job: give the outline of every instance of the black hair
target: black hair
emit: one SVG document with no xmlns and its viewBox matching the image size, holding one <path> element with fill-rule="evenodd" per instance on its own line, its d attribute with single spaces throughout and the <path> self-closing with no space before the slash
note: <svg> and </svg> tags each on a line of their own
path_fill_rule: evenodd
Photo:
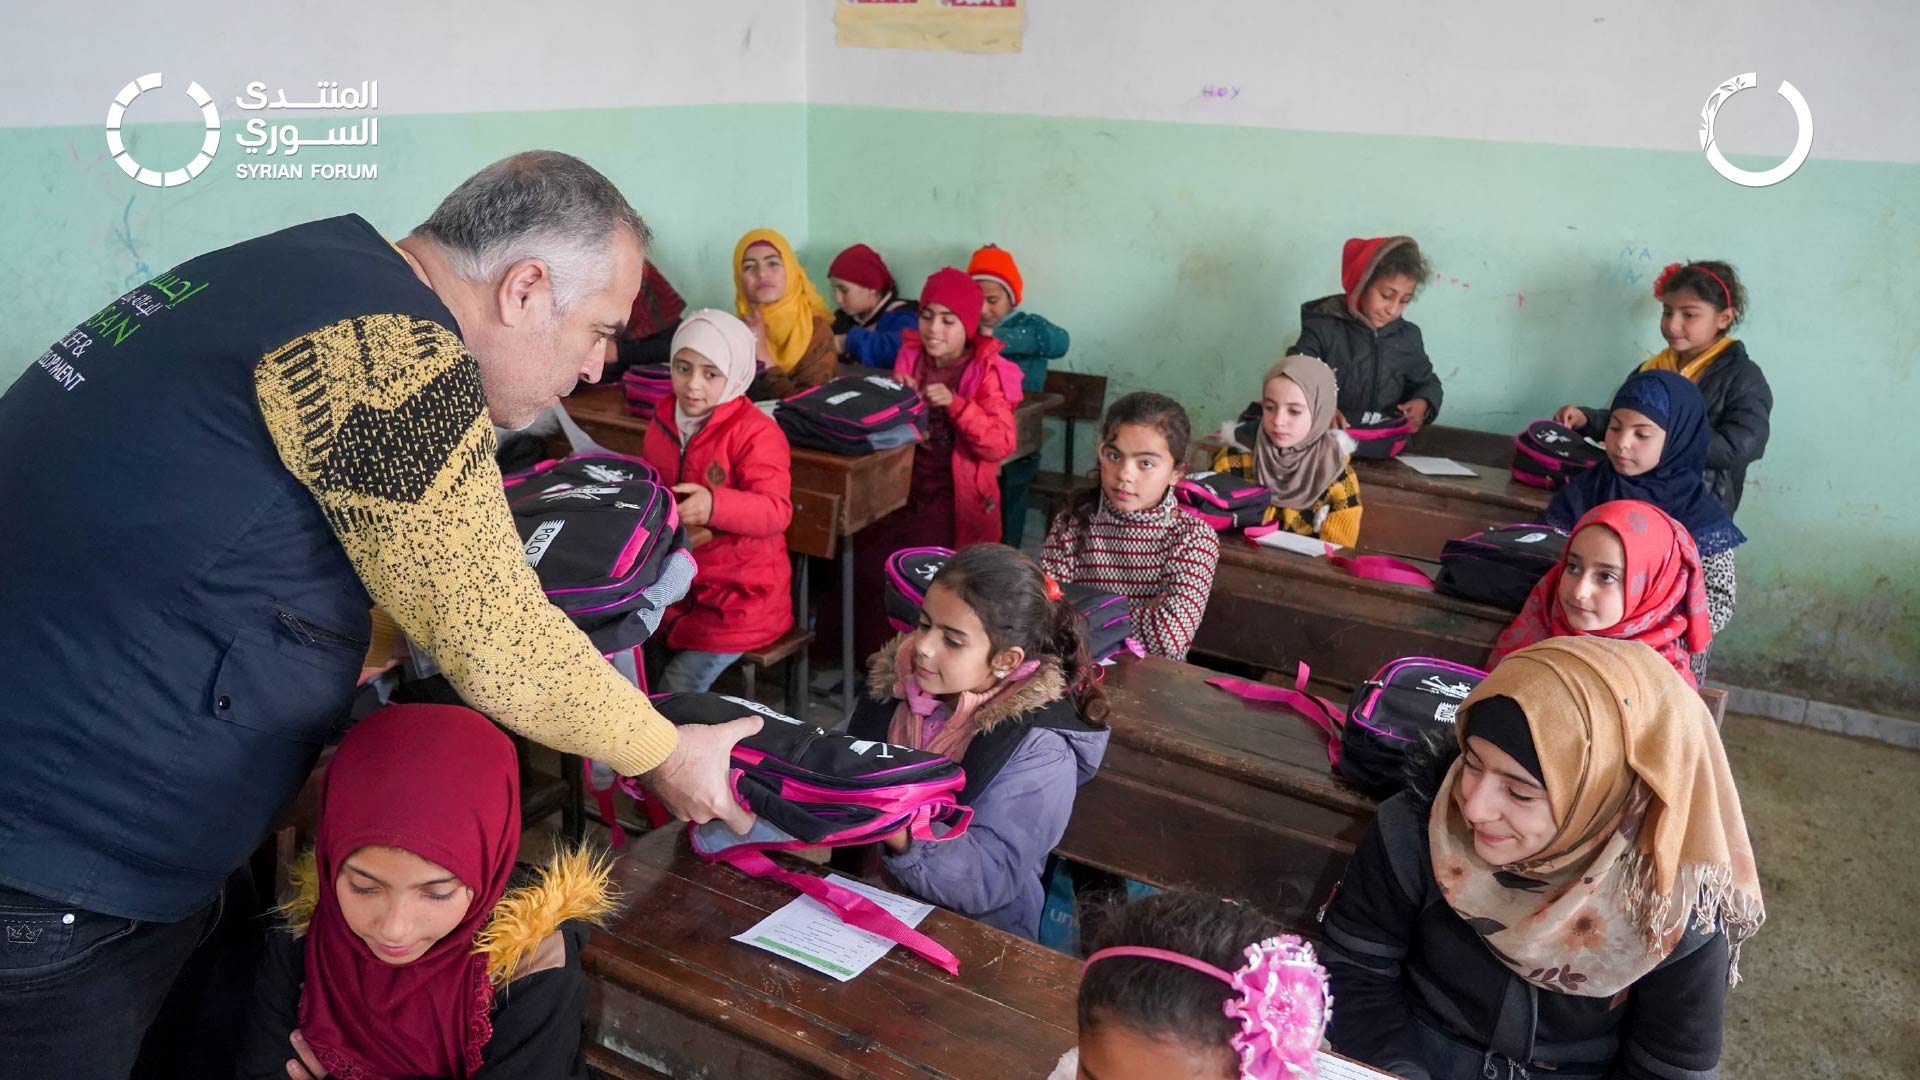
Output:
<svg viewBox="0 0 1920 1080">
<path fill-rule="evenodd" d="M 1112 439 L 1118 427 L 1129 424 L 1151 427 L 1165 439 L 1172 457 L 1171 466 L 1176 473 L 1185 468 L 1191 437 L 1191 421 L 1183 406 L 1171 397 L 1153 391 L 1139 391 L 1125 395 L 1109 406 L 1103 419 L 1100 440 L 1101 447 Z M 1087 529 L 1102 497 L 1101 486 L 1097 483 L 1075 492 L 1069 501 L 1066 513 L 1072 530 L 1080 534 Z M 1092 476 L 1098 477 L 1097 449 L 1096 463 Z"/>
<path fill-rule="evenodd" d="M 1239 1026 L 1224 1015 L 1223 1006 L 1233 989 L 1215 977 L 1160 959 L 1123 956 L 1105 958 L 1085 969 L 1078 992 L 1077 1017 L 1081 1031 L 1103 1024 L 1117 1024 L 1154 1038 L 1174 1040 L 1189 1046 L 1226 1047 Z M 1108 911 L 1089 947 L 1088 956 L 1102 949 L 1123 946 L 1158 948 L 1191 957 L 1231 973 L 1244 966 L 1246 947 L 1281 934 L 1280 925 L 1258 909 L 1189 891 L 1174 890 L 1158 893 Z"/>
<path fill-rule="evenodd" d="M 1664 282 L 1658 297 L 1663 300 L 1677 290 L 1684 289 L 1692 292 L 1717 311 L 1733 308 L 1734 316 L 1727 329 L 1741 323 L 1747 311 L 1747 293 L 1732 265 L 1722 260 L 1688 261 Z"/>
<path fill-rule="evenodd" d="M 1382 277 L 1393 275 L 1404 275 L 1412 278 L 1418 288 L 1428 283 L 1433 274 L 1431 266 L 1415 241 L 1410 239 L 1405 243 L 1391 247 L 1382 255 L 1367 280 L 1363 284 L 1361 293 Z"/>
<path fill-rule="evenodd" d="M 1046 575 L 1032 558 L 1004 544 L 982 543 L 962 548 L 942 567 L 930 584 L 949 588 L 977 615 L 986 630 L 994 654 L 1019 646 L 1029 659 L 1051 658 L 1059 662 L 1083 719 L 1102 727 L 1109 712 L 1105 693 L 1099 684 L 1101 668 L 1093 662 L 1087 648 L 1080 614 L 1070 601 L 1050 599 Z"/>
</svg>

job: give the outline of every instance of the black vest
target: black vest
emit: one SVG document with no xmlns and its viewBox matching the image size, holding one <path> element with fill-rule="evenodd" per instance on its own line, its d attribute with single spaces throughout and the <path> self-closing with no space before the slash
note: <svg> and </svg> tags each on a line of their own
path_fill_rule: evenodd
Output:
<svg viewBox="0 0 1920 1080">
<path fill-rule="evenodd" d="M 205 904 L 264 837 L 344 715 L 367 647 L 370 599 L 308 490 L 284 468 L 257 406 L 254 374 L 261 357 L 301 335 L 350 317 L 400 312 L 459 331 L 450 313 L 367 221 L 350 215 L 301 225 L 195 258 L 112 302 L 30 365 L 0 400 L 0 740 L 0 883 L 86 909 L 148 921 L 177 921 Z"/>
</svg>

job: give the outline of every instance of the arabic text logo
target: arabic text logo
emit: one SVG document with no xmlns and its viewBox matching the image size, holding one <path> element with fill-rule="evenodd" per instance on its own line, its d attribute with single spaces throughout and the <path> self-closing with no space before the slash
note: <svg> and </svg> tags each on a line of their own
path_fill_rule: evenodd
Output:
<svg viewBox="0 0 1920 1080">
<path fill-rule="evenodd" d="M 196 82 L 190 82 L 186 91 L 190 99 L 201 108 L 206 130 L 200 151 L 184 168 L 174 169 L 162 173 L 143 166 L 127 151 L 120 130 L 127 107 L 140 95 L 163 85 L 163 73 L 155 72 L 143 76 L 125 85 L 115 97 L 106 117 L 106 139 L 110 154 L 122 171 L 139 183 L 156 187 L 172 187 L 184 184 L 205 170 L 218 150 L 220 139 L 220 121 L 218 111 L 210 95 Z"/>
</svg>

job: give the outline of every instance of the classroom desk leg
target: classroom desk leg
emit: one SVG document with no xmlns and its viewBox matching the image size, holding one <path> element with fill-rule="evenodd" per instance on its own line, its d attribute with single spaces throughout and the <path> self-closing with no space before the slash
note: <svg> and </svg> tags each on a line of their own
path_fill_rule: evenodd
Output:
<svg viewBox="0 0 1920 1080">
<path fill-rule="evenodd" d="M 843 728 L 851 721 L 855 699 L 855 635 L 854 631 L 855 587 L 854 539 L 851 534 L 842 538 L 840 559 L 841 609 L 841 636 Z"/>
<path fill-rule="evenodd" d="M 802 649 L 788 661 L 790 666 L 785 706 L 787 712 L 795 718 L 806 722 L 810 709 L 811 684 L 809 679 L 811 647 Z M 810 608 L 810 556 L 801 555 L 794 559 L 794 601 L 796 626 L 805 631 L 813 630 Z"/>
</svg>

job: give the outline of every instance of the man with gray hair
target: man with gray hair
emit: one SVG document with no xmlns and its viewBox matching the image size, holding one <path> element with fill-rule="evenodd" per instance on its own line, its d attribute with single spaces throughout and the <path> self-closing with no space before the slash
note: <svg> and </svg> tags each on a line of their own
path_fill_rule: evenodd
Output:
<svg viewBox="0 0 1920 1080">
<path fill-rule="evenodd" d="M 0 562 L 0 737 L 7 762 L 0 773 L 0 1077 L 125 1078 L 174 977 L 216 919 L 222 885 L 264 838 L 346 716 L 377 604 L 432 656 L 468 703 L 526 737 L 642 777 L 678 817 L 751 826 L 728 788 L 729 751 L 759 720 L 675 732 L 544 596 L 522 553 L 493 459 L 493 426 L 522 427 L 599 369 L 640 285 L 650 231 L 606 177 L 568 154 L 530 151 L 493 164 L 460 185 L 413 234 L 391 244 L 357 215 L 312 222 L 194 258 L 108 304 L 55 344 L 0 397 Z"/>
</svg>

